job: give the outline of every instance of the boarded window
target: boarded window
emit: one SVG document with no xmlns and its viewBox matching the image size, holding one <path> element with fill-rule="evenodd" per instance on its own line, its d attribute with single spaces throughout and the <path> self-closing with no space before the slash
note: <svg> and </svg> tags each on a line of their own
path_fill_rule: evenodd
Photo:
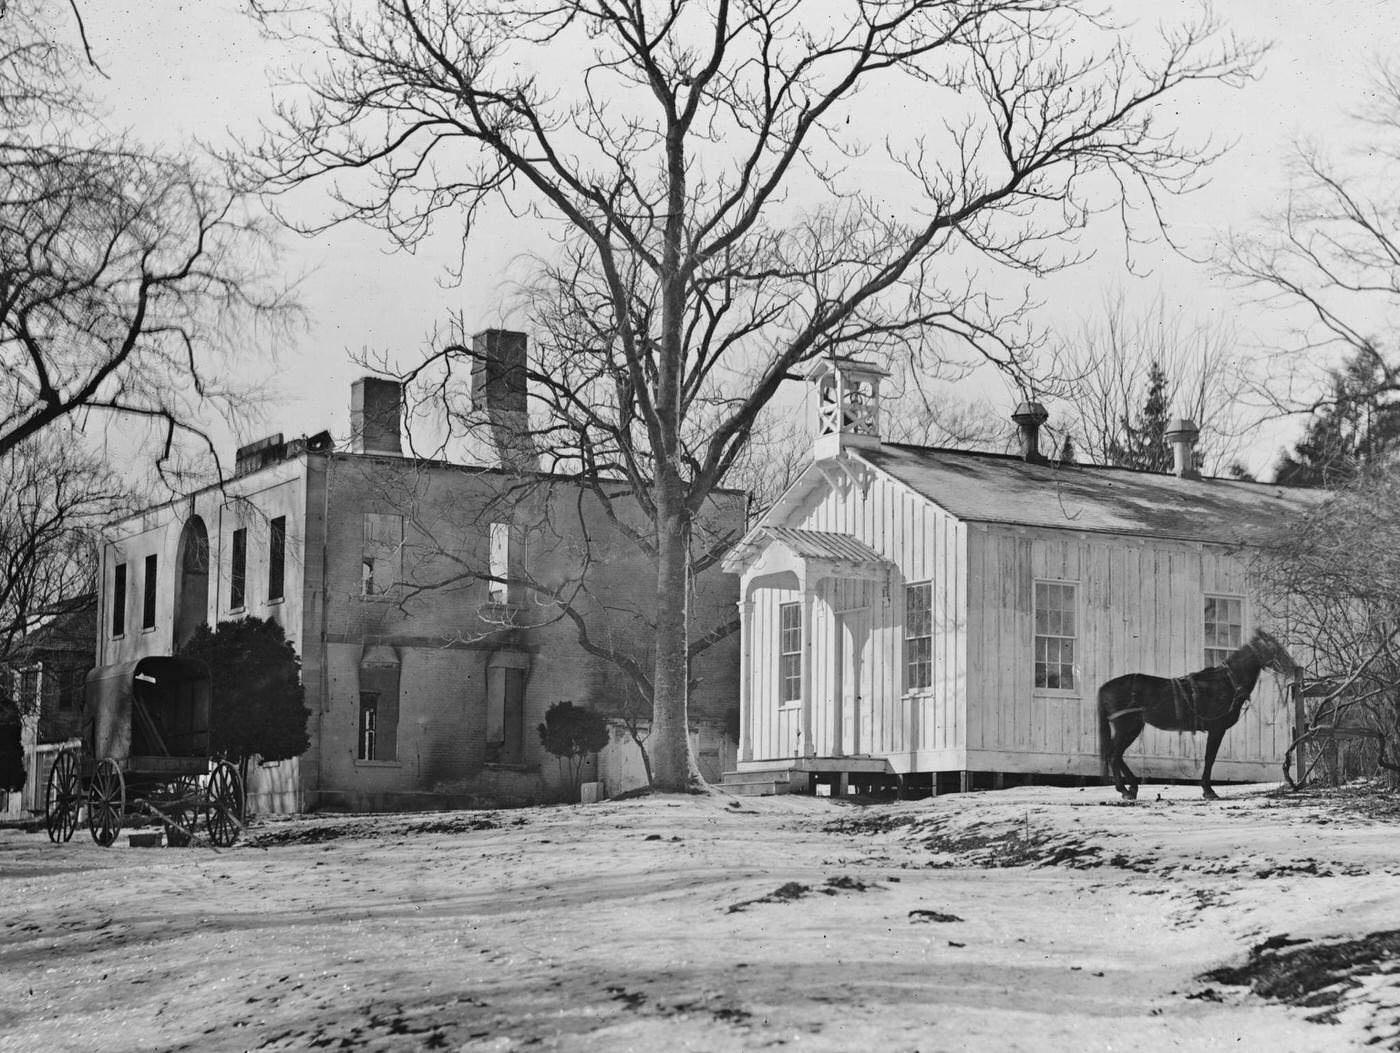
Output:
<svg viewBox="0 0 1400 1053">
<path fill-rule="evenodd" d="M 240 528 L 233 531 L 231 549 L 230 586 L 230 609 L 240 610 L 245 606 L 246 590 L 247 535 L 246 528 Z"/>
<path fill-rule="evenodd" d="M 1206 595 L 1204 609 L 1205 666 L 1221 665 L 1227 657 L 1243 646 L 1243 598 Z"/>
<path fill-rule="evenodd" d="M 362 596 L 390 595 L 402 579 L 403 516 L 390 514 L 364 513 L 363 521 Z"/>
<path fill-rule="evenodd" d="M 143 629 L 155 628 L 156 620 L 156 593 L 158 576 L 157 571 L 157 556 L 153 554 L 145 558 L 144 571 L 143 616 L 142 625 Z"/>
<path fill-rule="evenodd" d="M 522 765 L 525 759 L 525 694 L 526 672 L 524 668 L 509 666 L 494 666 L 487 669 L 487 727 L 488 761 L 505 765 Z"/>
<path fill-rule="evenodd" d="M 1075 669 L 1077 630 L 1076 607 L 1076 585 L 1072 583 L 1036 581 L 1034 585 L 1035 659 L 1034 664 L 1034 683 L 1036 688 L 1068 691 L 1077 689 Z"/>
<path fill-rule="evenodd" d="M 905 691 L 924 689 L 932 686 L 932 582 L 908 584 L 905 590 Z"/>
<path fill-rule="evenodd" d="M 113 637 L 119 637 L 123 635 L 125 630 L 125 619 L 127 595 L 127 568 L 125 563 L 115 565 L 112 594 L 111 631 Z"/>
<path fill-rule="evenodd" d="M 801 700 L 801 658 L 802 608 L 800 603 L 786 603 L 779 606 L 779 656 L 780 702 L 786 703 Z"/>
<path fill-rule="evenodd" d="M 286 516 L 281 516 L 272 519 L 270 523 L 269 541 L 268 588 L 268 602 L 284 599 L 286 535 Z"/>
<path fill-rule="evenodd" d="M 510 572 L 511 529 L 508 523 L 490 523 L 489 581 L 488 592 L 490 601 L 503 604 L 509 601 L 508 581 Z"/>
</svg>

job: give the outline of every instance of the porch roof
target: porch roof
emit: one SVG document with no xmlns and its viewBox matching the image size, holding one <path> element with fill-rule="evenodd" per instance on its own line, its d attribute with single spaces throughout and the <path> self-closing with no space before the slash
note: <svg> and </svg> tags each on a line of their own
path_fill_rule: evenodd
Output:
<svg viewBox="0 0 1400 1053">
<path fill-rule="evenodd" d="M 848 565 L 883 566 L 887 561 L 869 545 L 849 534 L 761 525 L 749 532 L 723 562 L 725 572 L 741 573 L 758 558 L 761 553 L 774 543 L 780 544 L 801 560 L 824 561 Z"/>
</svg>

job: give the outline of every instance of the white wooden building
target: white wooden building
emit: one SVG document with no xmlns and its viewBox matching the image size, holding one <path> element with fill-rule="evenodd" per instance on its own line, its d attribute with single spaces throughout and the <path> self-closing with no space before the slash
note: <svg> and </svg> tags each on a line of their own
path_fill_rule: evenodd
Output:
<svg viewBox="0 0 1400 1053">
<path fill-rule="evenodd" d="M 1098 778 L 1101 772 L 1096 695 L 1100 683 L 1128 671 L 1175 677 L 1217 663 L 1246 639 L 1260 612 L 1250 569 L 1251 545 L 1284 514 L 1321 499 L 1319 492 L 1195 475 L 1189 450 L 1196 433 L 1188 421 L 1176 426 L 1177 475 L 1052 463 L 1038 453 L 1038 430 L 1047 415 L 1035 402 L 1017 408 L 1024 454 L 1011 456 L 884 443 L 879 438 L 879 369 L 839 358 L 815 368 L 821 420 L 812 463 L 731 554 L 725 568 L 741 576 L 741 742 L 731 785 L 756 790 L 899 780 L 941 791 L 1040 779 Z M 1266 671 L 1240 723 L 1228 733 L 1214 771 L 1219 781 L 1278 780 L 1294 717 L 1287 686 Z M 1127 755 L 1130 765 L 1148 778 L 1197 779 L 1206 737 L 1149 729 Z"/>
</svg>

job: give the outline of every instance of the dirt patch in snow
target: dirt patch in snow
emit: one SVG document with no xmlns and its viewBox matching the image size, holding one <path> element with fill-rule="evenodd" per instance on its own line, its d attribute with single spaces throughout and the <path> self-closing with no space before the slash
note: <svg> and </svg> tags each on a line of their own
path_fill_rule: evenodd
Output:
<svg viewBox="0 0 1400 1053">
<path fill-rule="evenodd" d="M 430 834 L 450 834 L 499 829 L 503 826 L 521 826 L 527 821 L 522 817 L 506 820 L 494 813 L 460 812 L 426 816 L 396 816 L 388 820 L 383 816 L 327 816 L 299 817 L 289 820 L 273 820 L 250 826 L 246 832 L 246 844 L 252 847 L 268 848 L 276 846 L 305 845 L 344 839 L 383 839 L 387 837 Z"/>
<path fill-rule="evenodd" d="M 1246 986 L 1259 997 L 1292 1006 L 1325 1010 L 1308 1018 L 1315 1022 L 1334 1022 L 1338 1007 L 1369 978 L 1379 973 L 1392 974 L 1400 970 L 1400 930 L 1384 930 L 1356 938 L 1331 941 L 1313 941 L 1277 935 L 1253 946 L 1242 966 L 1223 966 L 1200 975 L 1201 982 L 1226 986 Z M 1194 997 L 1212 1000 L 1217 993 L 1209 986 Z"/>
<path fill-rule="evenodd" d="M 791 902 L 812 894 L 836 895 L 845 892 L 863 892 L 879 888 L 879 884 L 869 883 L 847 876 L 839 876 L 825 880 L 824 884 L 814 887 L 795 882 L 787 882 L 766 895 L 732 904 L 727 908 L 726 913 L 737 913 L 751 906 L 762 904 Z"/>
</svg>

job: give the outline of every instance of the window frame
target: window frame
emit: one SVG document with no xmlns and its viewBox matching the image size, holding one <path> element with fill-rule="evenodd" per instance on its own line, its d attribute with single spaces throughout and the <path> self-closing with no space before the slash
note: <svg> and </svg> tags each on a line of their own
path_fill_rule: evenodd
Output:
<svg viewBox="0 0 1400 1053">
<path fill-rule="evenodd" d="M 1032 582 L 1031 608 L 1032 664 L 1032 686 L 1035 694 L 1052 697 L 1080 697 L 1082 693 L 1082 676 L 1080 670 L 1079 631 L 1081 620 L 1079 608 L 1080 582 L 1076 580 L 1049 578 L 1034 578 Z M 1047 615 L 1046 629 L 1042 630 L 1039 615 L 1042 609 L 1041 588 L 1070 589 L 1069 607 L 1044 608 Z M 1062 615 L 1067 612 L 1072 616 L 1071 633 L 1065 634 L 1061 623 L 1059 632 L 1050 632 L 1049 614 Z M 1066 666 L 1069 670 L 1070 686 L 1064 686 L 1062 680 L 1053 686 L 1049 683 L 1052 664 L 1062 678 Z M 1051 640 L 1058 641 L 1056 661 L 1051 663 L 1049 644 Z M 1070 646 L 1068 663 L 1064 659 L 1063 650 L 1066 640 Z M 1040 643 L 1042 639 L 1047 641 L 1043 659 Z M 1045 683 L 1041 683 L 1041 666 L 1045 667 Z"/>
<path fill-rule="evenodd" d="M 488 528 L 488 575 L 487 586 L 488 602 L 501 605 L 509 605 L 511 592 L 509 583 L 513 542 L 511 527 L 508 522 L 491 522 Z"/>
<path fill-rule="evenodd" d="M 1240 594 L 1220 593 L 1203 593 L 1202 610 L 1203 656 L 1207 668 L 1223 664 L 1223 659 L 1243 647 L 1245 638 L 1243 630 L 1245 622 L 1246 608 L 1246 598 Z M 1238 605 L 1238 622 L 1225 621 L 1225 628 L 1238 630 L 1238 642 L 1231 646 L 1225 647 L 1211 644 L 1210 623 L 1207 619 L 1207 613 L 1211 604 L 1218 604 L 1222 602 Z M 1219 656 L 1218 660 L 1212 658 L 1212 652 L 1216 652 Z"/>
<path fill-rule="evenodd" d="M 779 603 L 777 625 L 777 676 L 778 700 L 780 707 L 791 707 L 800 704 L 802 697 L 802 601 Z M 794 625 L 785 623 L 790 613 L 795 613 Z M 796 646 L 790 650 L 785 649 L 790 641 Z M 788 694 L 790 683 L 794 694 Z"/>
<path fill-rule="evenodd" d="M 906 694 L 930 690 L 933 686 L 933 580 L 929 579 L 924 581 L 909 582 L 905 584 L 904 599 L 905 604 L 903 646 L 903 689 Z M 912 634 L 910 596 L 920 590 L 925 590 L 928 598 L 924 611 L 924 633 Z M 922 669 L 924 675 L 920 677 L 913 675 L 916 669 Z M 912 653 L 914 649 L 925 653 L 917 657 Z"/>
<path fill-rule="evenodd" d="M 380 691 L 360 691 L 357 712 L 357 762 L 377 762 L 378 714 Z"/>
<path fill-rule="evenodd" d="M 267 603 L 281 603 L 285 598 L 286 526 L 286 515 L 271 518 L 269 525 L 269 550 Z"/>
<path fill-rule="evenodd" d="M 229 610 L 240 611 L 245 608 L 247 597 L 247 527 L 239 527 L 232 531 L 230 546 L 230 579 Z"/>
<path fill-rule="evenodd" d="M 127 564 L 123 562 L 114 565 L 111 617 L 110 625 L 112 638 L 119 639 L 125 636 L 127 593 Z"/>
<path fill-rule="evenodd" d="M 157 615 L 156 592 L 158 584 L 158 555 L 153 553 L 146 556 L 144 562 L 144 586 L 142 600 L 142 631 L 152 631 L 156 627 Z"/>
</svg>

